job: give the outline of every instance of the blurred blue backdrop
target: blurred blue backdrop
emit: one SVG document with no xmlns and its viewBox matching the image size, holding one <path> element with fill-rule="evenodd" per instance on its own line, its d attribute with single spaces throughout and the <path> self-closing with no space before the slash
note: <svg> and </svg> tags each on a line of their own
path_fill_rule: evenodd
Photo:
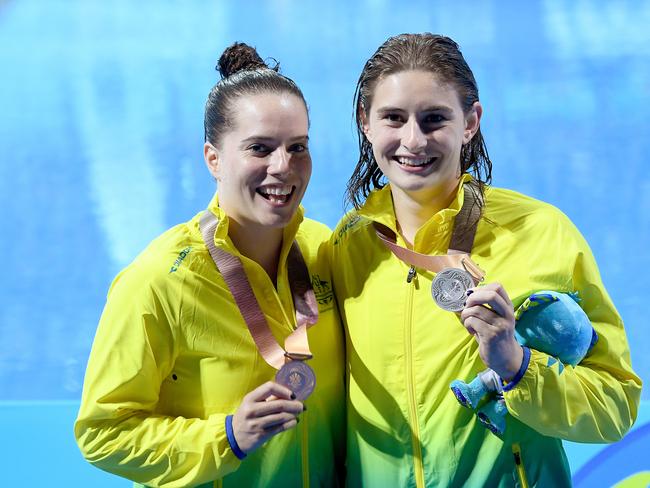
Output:
<svg viewBox="0 0 650 488">
<path fill-rule="evenodd" d="M 591 244 L 606 285 L 626 323 L 635 369 L 647 383 L 650 377 L 644 279 L 650 266 L 649 238 L 650 178 L 646 170 L 650 123 L 644 108 L 650 101 L 650 2 L 632 1 L 423 1 L 372 0 L 317 2 L 291 0 L 253 1 L 0 0 L 0 187 L 0 213 L 3 224 L 0 325 L 0 455 L 11 482 L 29 484 L 45 478 L 53 486 L 129 486 L 125 482 L 83 464 L 71 435 L 88 353 L 110 281 L 154 236 L 205 208 L 215 188 L 202 160 L 204 102 L 218 75 L 213 68 L 222 49 L 238 39 L 256 46 L 262 55 L 279 59 L 283 71 L 301 86 L 310 105 L 313 178 L 304 202 L 308 215 L 333 227 L 344 212 L 342 195 L 357 154 L 352 122 L 352 97 L 361 66 L 387 36 L 405 32 L 429 31 L 449 35 L 460 45 L 478 80 L 484 111 L 482 126 L 494 165 L 494 183 L 552 203 L 567 213 Z M 650 395 L 646 388 L 639 421 L 627 439 L 611 447 L 567 444 L 577 486 L 610 486 L 629 475 L 650 470 Z"/>
</svg>

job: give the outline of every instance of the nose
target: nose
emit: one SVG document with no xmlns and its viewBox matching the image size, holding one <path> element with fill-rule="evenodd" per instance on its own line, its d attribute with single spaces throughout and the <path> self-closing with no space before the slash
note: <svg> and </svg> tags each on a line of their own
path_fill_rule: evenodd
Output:
<svg viewBox="0 0 650 488">
<path fill-rule="evenodd" d="M 272 154 L 270 159 L 269 166 L 269 174 L 284 174 L 289 172 L 291 165 L 291 154 L 283 147 L 278 147 Z"/>
<path fill-rule="evenodd" d="M 416 154 L 426 148 L 427 142 L 426 134 L 423 132 L 421 127 L 417 120 L 412 119 L 403 126 L 402 145 L 411 153 Z"/>
</svg>

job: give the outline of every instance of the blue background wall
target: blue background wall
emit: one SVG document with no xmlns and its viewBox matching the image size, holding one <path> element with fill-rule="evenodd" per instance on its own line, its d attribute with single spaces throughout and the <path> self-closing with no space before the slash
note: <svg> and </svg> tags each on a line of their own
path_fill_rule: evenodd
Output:
<svg viewBox="0 0 650 488">
<path fill-rule="evenodd" d="M 635 370 L 650 382 L 645 291 L 650 260 L 649 243 L 650 178 L 646 169 L 650 124 L 650 2 L 595 2 L 564 0 L 513 2 L 342 0 L 319 2 L 284 0 L 257 2 L 236 1 L 0 0 L 0 220 L 2 227 L 0 293 L 0 464 L 10 467 L 9 482 L 46 480 L 52 486 L 129 486 L 125 482 L 85 465 L 76 451 L 71 432 L 89 349 L 110 280 L 156 235 L 205 207 L 215 187 L 202 162 L 203 107 L 208 92 L 218 77 L 212 66 L 223 49 L 237 39 L 256 45 L 262 55 L 280 59 L 283 71 L 301 86 L 310 105 L 314 175 L 304 202 L 309 216 L 334 226 L 343 212 L 342 194 L 357 154 L 351 114 L 353 89 L 364 62 L 387 36 L 403 32 L 431 31 L 448 35 L 458 41 L 479 83 L 484 111 L 482 126 L 494 165 L 494 184 L 518 190 L 556 205 L 569 215 L 591 244 L 605 282 L 626 323 Z M 623 442 L 612 446 L 567 445 L 577 486 L 610 486 L 627 475 L 650 470 L 650 395 L 646 389 L 639 423 Z"/>
</svg>

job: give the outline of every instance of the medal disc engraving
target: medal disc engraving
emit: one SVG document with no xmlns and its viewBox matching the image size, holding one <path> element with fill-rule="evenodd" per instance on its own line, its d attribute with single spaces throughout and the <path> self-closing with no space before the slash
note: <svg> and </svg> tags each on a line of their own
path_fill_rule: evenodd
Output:
<svg viewBox="0 0 650 488">
<path fill-rule="evenodd" d="M 470 274 L 464 270 L 456 268 L 446 268 L 437 274 L 432 282 L 431 291 L 434 300 L 439 307 L 447 311 L 458 312 L 463 310 L 465 301 L 467 300 L 466 291 L 470 288 L 474 287 L 474 283 Z"/>
<path fill-rule="evenodd" d="M 316 379 L 312 368 L 302 361 L 294 360 L 284 364 L 277 373 L 275 378 L 276 382 L 289 388 L 295 395 L 297 400 L 304 401 L 314 390 Z"/>
</svg>

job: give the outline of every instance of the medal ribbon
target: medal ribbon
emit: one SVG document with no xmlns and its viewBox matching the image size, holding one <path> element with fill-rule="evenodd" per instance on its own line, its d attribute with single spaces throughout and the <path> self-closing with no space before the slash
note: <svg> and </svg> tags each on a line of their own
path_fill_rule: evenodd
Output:
<svg viewBox="0 0 650 488">
<path fill-rule="evenodd" d="M 477 188 L 472 188 L 470 183 L 463 186 L 464 192 L 463 206 L 455 218 L 453 231 L 447 255 L 439 255 L 433 256 L 420 253 L 401 246 L 396 243 L 396 235 L 390 228 L 377 222 L 373 222 L 376 234 L 387 248 L 399 259 L 405 263 L 437 273 L 446 268 L 458 268 L 463 269 L 471 275 L 476 285 L 483 280 L 486 273 L 471 260 L 470 254 L 480 216 L 480 208 L 477 203 L 480 196 Z"/>
<path fill-rule="evenodd" d="M 308 270 L 297 243 L 293 242 L 287 258 L 289 282 L 295 310 L 297 327 L 285 340 L 285 349 L 280 346 L 273 335 L 253 291 L 240 258 L 216 246 L 214 240 L 214 234 L 219 220 L 211 211 L 207 210 L 200 216 L 200 228 L 204 241 L 217 268 L 223 277 L 247 325 L 251 335 L 260 353 L 266 362 L 276 369 L 280 369 L 286 362 L 293 360 L 304 360 L 312 357 L 308 342 L 307 329 L 318 321 L 318 309 L 314 292 L 310 282 Z"/>
</svg>

